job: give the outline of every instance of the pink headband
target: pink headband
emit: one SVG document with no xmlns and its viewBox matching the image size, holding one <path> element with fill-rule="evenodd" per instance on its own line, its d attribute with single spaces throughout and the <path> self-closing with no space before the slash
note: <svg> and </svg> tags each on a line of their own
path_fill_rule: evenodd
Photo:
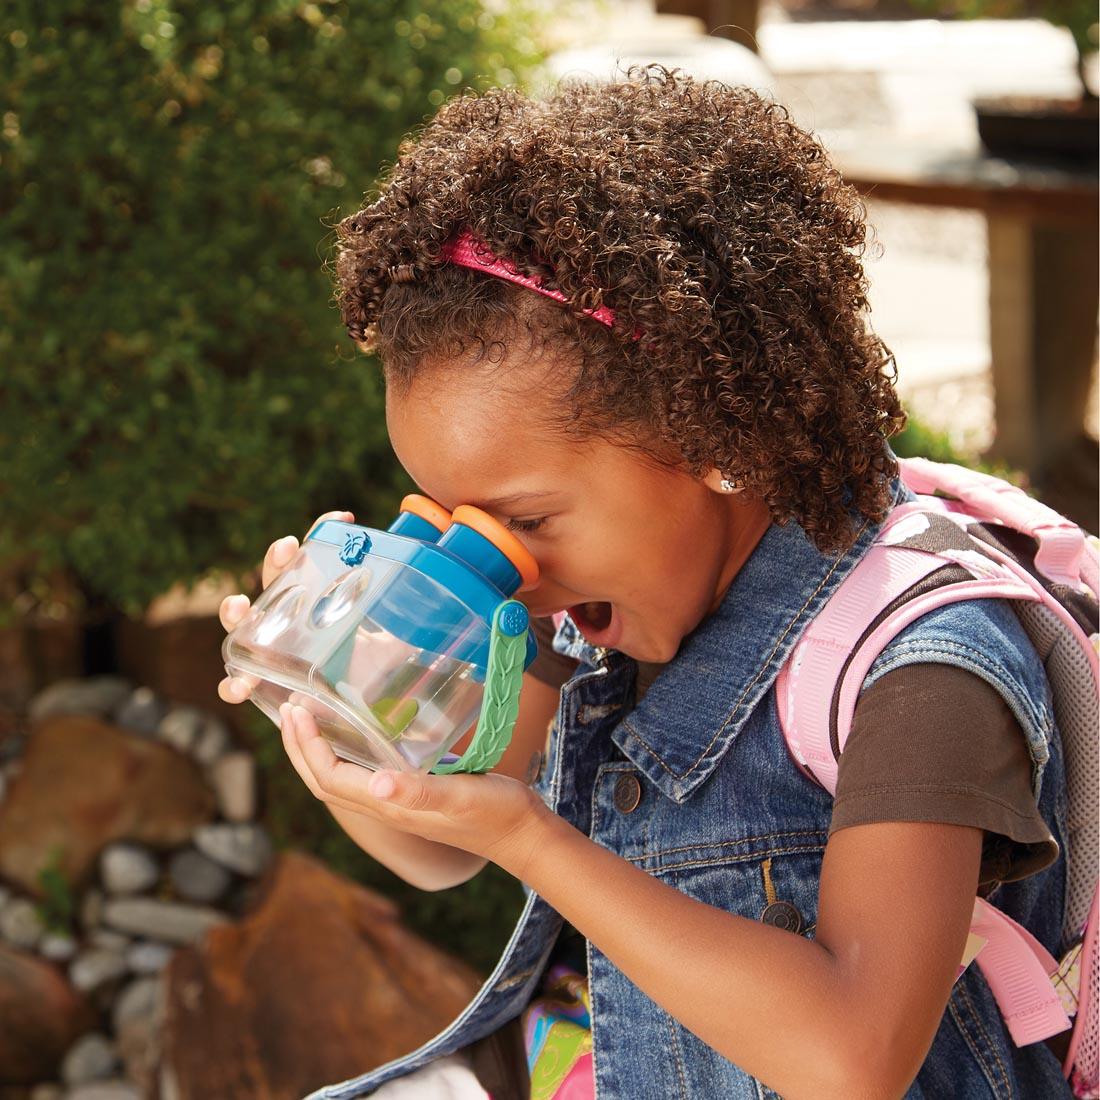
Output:
<svg viewBox="0 0 1100 1100">
<path fill-rule="evenodd" d="M 569 304 L 563 293 L 545 287 L 537 278 L 523 275 L 507 260 L 493 254 L 485 243 L 472 235 L 467 229 L 445 244 L 442 251 L 442 258 L 454 264 L 493 275 L 563 303 Z M 587 315 L 610 327 L 614 326 L 614 312 L 604 305 L 595 309 L 582 311 Z"/>
</svg>

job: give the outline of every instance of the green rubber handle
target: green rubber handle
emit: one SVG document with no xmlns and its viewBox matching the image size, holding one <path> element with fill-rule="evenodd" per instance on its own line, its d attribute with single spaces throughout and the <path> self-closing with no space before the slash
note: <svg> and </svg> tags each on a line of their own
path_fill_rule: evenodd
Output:
<svg viewBox="0 0 1100 1100">
<path fill-rule="evenodd" d="M 497 764 L 510 743 L 519 707 L 519 699 L 526 656 L 529 617 L 526 607 L 517 601 L 508 600 L 499 605 L 493 616 L 488 662 L 481 712 L 475 734 L 467 750 L 458 761 L 436 765 L 430 770 L 436 774 L 450 774 L 458 772 L 482 772 L 490 770 Z"/>
</svg>

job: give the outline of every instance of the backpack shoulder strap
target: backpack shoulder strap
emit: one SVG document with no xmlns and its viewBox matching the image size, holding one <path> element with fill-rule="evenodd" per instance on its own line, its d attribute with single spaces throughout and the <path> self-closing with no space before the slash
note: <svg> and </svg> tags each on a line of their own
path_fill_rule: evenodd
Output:
<svg viewBox="0 0 1100 1100">
<path fill-rule="evenodd" d="M 1052 582 L 1078 590 L 1084 585 L 1095 596 L 1100 594 L 1100 558 L 1080 527 L 1017 487 L 999 478 L 954 464 L 938 463 L 922 458 L 899 459 L 901 476 L 906 485 L 916 493 L 929 496 L 942 492 L 955 499 L 970 516 L 980 522 L 995 522 L 1029 535 L 1036 540 L 1035 566 L 1040 573 Z"/>
<path fill-rule="evenodd" d="M 927 612 L 960 600 L 990 597 L 1014 599 L 1048 607 L 1077 643 L 1084 643 L 1096 682 L 1096 651 L 1063 606 L 1018 562 L 966 533 L 971 523 L 998 523 L 1033 536 L 1038 544 L 1035 567 L 1054 584 L 1096 593 L 1098 550 L 1075 526 L 1005 483 L 958 468 L 913 459 L 902 465 L 909 488 L 929 494 L 895 508 L 876 541 L 803 633 L 776 680 L 776 695 L 781 728 L 792 757 L 809 776 L 835 795 L 839 759 L 849 732 L 860 690 L 873 662 L 900 631 Z M 971 931 L 983 944 L 977 960 L 1017 1045 L 1031 1043 L 1065 1030 L 1071 1025 L 1050 978 L 1056 963 L 1028 931 L 980 898 L 975 903 Z M 1095 1079 L 1096 1010 L 1078 1013 L 1078 1028 L 1088 1032 L 1074 1046 L 1091 1048 L 1085 1059 L 1075 1057 Z M 1085 963 L 1095 983 L 1097 963 L 1093 929 L 1093 953 Z M 937 495 L 948 491 L 955 500 Z"/>
<path fill-rule="evenodd" d="M 963 600 L 991 597 L 1036 600 L 1035 590 L 1018 576 L 989 559 L 964 532 L 937 498 L 928 498 L 901 505 L 892 512 L 873 545 L 802 634 L 775 681 L 780 724 L 789 749 L 798 765 L 831 793 L 835 793 L 839 757 L 848 736 L 860 690 L 873 662 L 898 633 L 918 618 L 940 606 Z"/>
<path fill-rule="evenodd" d="M 902 629 L 931 610 L 960 600 L 993 597 L 1039 602 L 1041 595 L 1025 576 L 986 556 L 960 526 L 971 520 L 966 514 L 955 517 L 953 503 L 927 497 L 895 508 L 873 545 L 803 633 L 775 681 L 780 724 L 790 753 L 805 773 L 835 795 L 839 759 L 849 732 L 859 692 L 873 661 Z M 1049 977 L 1057 963 L 1025 929 L 980 898 L 975 901 L 971 931 L 982 943 L 977 960 L 1017 1045 L 1027 1045 L 1068 1029 L 1070 1022 Z"/>
</svg>

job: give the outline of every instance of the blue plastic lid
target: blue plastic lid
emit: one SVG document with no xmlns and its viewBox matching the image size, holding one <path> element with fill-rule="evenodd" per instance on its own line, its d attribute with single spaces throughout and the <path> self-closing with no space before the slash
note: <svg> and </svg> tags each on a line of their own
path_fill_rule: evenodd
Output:
<svg viewBox="0 0 1100 1100">
<path fill-rule="evenodd" d="M 390 532 L 436 543 L 451 524 L 451 513 L 431 499 L 419 494 L 409 494 L 402 500 L 399 515 L 388 528 Z"/>
<path fill-rule="evenodd" d="M 400 516 L 392 523 L 388 529 L 391 533 L 398 534 L 428 542 L 437 542 L 442 534 L 434 525 L 421 517 L 409 512 L 402 512 Z"/>
<path fill-rule="evenodd" d="M 519 588 L 522 577 L 504 554 L 485 537 L 459 524 L 453 524 L 436 542 L 409 535 L 373 529 L 330 519 L 319 525 L 307 540 L 338 546 L 348 564 L 369 566 L 371 559 L 390 561 L 407 566 L 389 581 L 365 613 L 374 623 L 412 646 L 475 665 L 479 680 L 486 673 L 491 625 L 496 608 Z M 468 621 L 471 613 L 485 624 L 480 638 L 469 636 Z M 537 655 L 537 644 L 529 633 L 525 669 Z M 410 531 L 418 517 L 403 513 L 402 531 Z"/>
<path fill-rule="evenodd" d="M 438 540 L 439 547 L 446 549 L 476 570 L 498 588 L 506 598 L 514 594 L 520 586 L 522 579 L 520 573 L 505 554 L 488 539 L 478 532 L 460 523 L 453 523 Z"/>
</svg>

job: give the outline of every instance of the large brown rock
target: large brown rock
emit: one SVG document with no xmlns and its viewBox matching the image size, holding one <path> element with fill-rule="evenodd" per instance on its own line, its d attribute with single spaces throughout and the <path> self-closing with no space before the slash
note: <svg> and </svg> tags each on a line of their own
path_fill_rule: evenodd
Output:
<svg viewBox="0 0 1100 1100">
<path fill-rule="evenodd" d="M 95 1014 L 88 1002 L 76 992 L 57 968 L 41 959 L 0 945 L 0 1085 L 28 1084 L 55 1078 L 63 1055 L 76 1038 L 95 1027 Z"/>
<path fill-rule="evenodd" d="M 0 875 L 40 897 L 39 874 L 60 853 L 59 867 L 71 884 L 79 887 L 89 878 L 99 851 L 110 841 L 127 838 L 161 848 L 187 843 L 195 827 L 213 818 L 214 798 L 195 762 L 167 746 L 126 733 L 99 720 L 79 715 L 47 719 L 32 730 L 22 767 L 0 809 Z"/>
<path fill-rule="evenodd" d="M 178 1100 L 295 1100 L 322 1085 L 357 1075 L 415 1048 L 447 1025 L 463 1008 L 481 983 L 473 971 L 402 927 L 393 904 L 300 854 L 284 853 L 269 872 L 263 896 L 252 913 L 238 925 L 211 930 L 200 946 L 178 950 L 169 967 L 161 1080 Z"/>
</svg>

